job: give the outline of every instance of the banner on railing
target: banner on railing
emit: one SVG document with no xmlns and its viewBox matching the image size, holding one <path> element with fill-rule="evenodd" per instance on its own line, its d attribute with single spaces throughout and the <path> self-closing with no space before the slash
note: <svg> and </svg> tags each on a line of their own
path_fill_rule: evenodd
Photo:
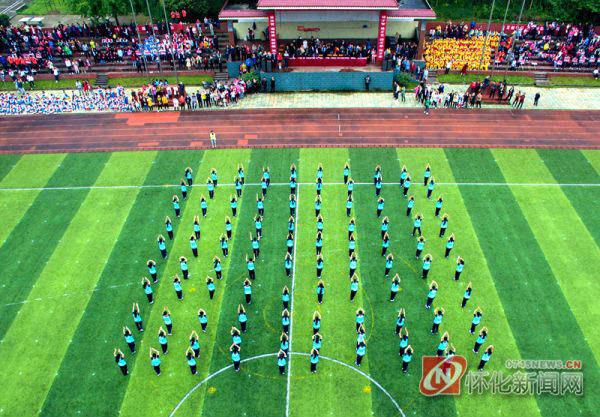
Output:
<svg viewBox="0 0 600 417">
<path fill-rule="evenodd" d="M 380 12 L 379 24 L 378 31 L 377 56 L 377 61 L 383 61 L 384 53 L 386 34 L 387 16 L 387 12 L 384 10 Z"/>
<path fill-rule="evenodd" d="M 270 50 L 272 54 L 277 54 L 277 41 L 276 24 L 275 13 L 271 11 L 268 17 L 269 38 L 270 46 Z"/>
</svg>

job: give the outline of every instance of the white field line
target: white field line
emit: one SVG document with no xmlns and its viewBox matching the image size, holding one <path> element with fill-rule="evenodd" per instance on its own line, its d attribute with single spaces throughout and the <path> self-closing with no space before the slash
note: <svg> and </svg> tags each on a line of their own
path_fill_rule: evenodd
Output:
<svg viewBox="0 0 600 417">
<path fill-rule="evenodd" d="M 361 370 L 351 365 L 330 357 L 320 355 L 321 359 L 343 366 L 356 372 L 367 379 L 384 393 L 391 401 L 398 412 L 403 417 L 407 417 L 400 407 L 398 403 L 388 391 L 378 382 Z M 188 391 L 175 407 L 169 415 L 169 417 L 173 417 L 184 402 L 200 387 L 216 376 L 234 367 L 231 364 L 207 376 Z M 278 353 L 268 353 L 251 357 L 241 360 L 241 364 L 247 362 L 268 357 L 276 357 Z M 309 357 L 310 353 L 300 352 L 293 352 L 289 351 L 290 356 L 295 355 Z"/>
<path fill-rule="evenodd" d="M 151 184 L 149 185 L 135 185 L 79 186 L 51 187 L 0 187 L 0 192 L 9 191 L 42 191 L 65 190 L 83 190 L 96 189 L 100 190 L 104 189 L 108 190 L 113 189 L 142 189 L 165 188 L 178 188 L 179 184 Z M 499 182 L 436 182 L 437 185 L 456 186 L 503 187 L 501 186 L 518 187 L 582 187 L 586 188 L 595 187 L 600 187 L 600 183 L 521 183 Z M 289 186 L 288 182 L 278 182 L 280 183 L 271 182 L 269 186 Z M 322 185 L 333 186 L 346 185 L 342 182 L 329 182 Z M 373 182 L 355 182 L 354 185 L 358 186 L 369 185 L 373 185 Z M 297 183 L 298 186 L 303 185 L 308 186 L 316 184 L 311 182 L 304 182 L 302 183 Z M 399 182 L 384 182 L 383 185 L 399 185 Z M 245 183 L 245 186 L 260 186 L 260 183 Z M 194 184 L 193 187 L 205 187 L 207 184 Z M 234 183 L 223 183 L 222 186 L 234 186 Z"/>
<path fill-rule="evenodd" d="M 292 352 L 293 319 L 294 311 L 294 293 L 295 285 L 296 257 L 297 240 L 299 229 L 299 220 L 300 204 L 299 206 L 300 198 L 300 188 L 301 184 L 299 183 L 297 187 L 296 213 L 295 220 L 296 226 L 294 236 L 293 267 L 292 265 L 292 278 L 290 300 L 290 323 L 289 346 L 289 352 Z M 292 356 L 289 354 L 288 363 L 288 367 L 286 389 L 286 417 L 289 417 L 290 397 L 291 373 Z"/>
</svg>

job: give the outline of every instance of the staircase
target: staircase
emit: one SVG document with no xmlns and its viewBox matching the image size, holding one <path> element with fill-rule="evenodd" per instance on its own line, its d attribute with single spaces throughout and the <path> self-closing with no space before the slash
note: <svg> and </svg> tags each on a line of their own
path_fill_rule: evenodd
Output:
<svg viewBox="0 0 600 417">
<path fill-rule="evenodd" d="M 538 72 L 534 73 L 534 84 L 537 86 L 548 86 L 550 85 L 549 81 L 545 72 Z"/>
<path fill-rule="evenodd" d="M 217 72 L 219 71 L 215 72 L 214 80 L 217 81 L 226 81 L 229 77 L 228 78 L 228 74 L 226 71 L 222 72 Z"/>
<path fill-rule="evenodd" d="M 98 73 L 96 76 L 95 84 L 97 87 L 106 88 L 108 85 L 108 75 L 105 73 Z"/>
</svg>

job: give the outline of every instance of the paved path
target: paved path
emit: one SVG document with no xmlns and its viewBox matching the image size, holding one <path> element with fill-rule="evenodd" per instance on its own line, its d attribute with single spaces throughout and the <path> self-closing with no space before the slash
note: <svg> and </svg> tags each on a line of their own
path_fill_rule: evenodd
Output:
<svg viewBox="0 0 600 417">
<path fill-rule="evenodd" d="M 200 149 L 209 147 L 208 135 L 212 128 L 218 134 L 218 147 L 376 146 L 483 147 L 531 147 L 600 149 L 600 111 L 482 110 L 466 110 L 444 109 L 433 112 L 428 116 L 418 109 L 384 109 L 380 108 L 324 109 L 272 109 L 226 110 L 206 112 L 182 112 L 102 114 L 75 114 L 56 116 L 28 116 L 0 118 L 0 153 L 27 152 L 105 151 L 147 149 Z"/>
</svg>

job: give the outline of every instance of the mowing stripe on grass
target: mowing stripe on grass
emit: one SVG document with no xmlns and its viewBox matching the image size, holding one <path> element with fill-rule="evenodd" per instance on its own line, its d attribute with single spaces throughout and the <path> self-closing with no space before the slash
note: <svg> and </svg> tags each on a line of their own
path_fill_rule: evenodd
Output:
<svg viewBox="0 0 600 417">
<path fill-rule="evenodd" d="M 21 157 L 21 155 L 11 154 L 4 154 L 0 156 L 0 181 L 6 176 L 19 160 Z"/>
<path fill-rule="evenodd" d="M 526 359 L 560 359 L 579 358 L 584 364 L 585 383 L 593 386 L 599 382 L 597 363 L 558 284 L 555 277 L 510 188 L 500 188 L 495 190 L 460 187 L 480 242 L 500 295 L 508 321 L 516 338 L 521 355 Z M 501 182 L 504 178 L 489 150 L 448 149 L 446 152 L 456 179 L 460 181 L 464 178 L 496 181 Z M 595 408 L 595 398 L 566 395 L 560 403 L 546 395 L 536 397 L 543 415 L 572 414 L 575 410 L 585 415 L 593 415 Z"/>
<path fill-rule="evenodd" d="M 423 308 L 430 279 L 426 282 L 420 278 L 420 262 L 414 260 L 415 238 L 409 235 L 412 230 L 412 221 L 405 216 L 405 203 L 398 185 L 384 185 L 381 194 L 385 200 L 385 207 L 381 217 L 376 217 L 377 199 L 373 182 L 373 174 L 376 165 L 381 165 L 383 179 L 389 182 L 400 178 L 400 167 L 395 149 L 372 148 L 363 150 L 350 149 L 353 176 L 356 181 L 370 181 L 371 187 L 360 187 L 354 192 L 361 257 L 359 261 L 362 269 L 370 273 L 362 276 L 363 288 L 369 295 L 370 304 L 377 319 L 368 345 L 371 376 L 389 390 L 407 415 L 423 413 L 439 416 L 454 416 L 456 412 L 453 400 L 445 396 L 426 398 L 419 391 L 419 383 L 421 376 L 421 356 L 434 354 L 439 338 L 430 334 L 432 312 Z M 402 361 L 398 354 L 399 338 L 395 334 L 395 322 L 400 308 L 406 308 L 406 326 L 410 333 L 410 343 L 415 351 L 408 373 L 401 373 Z M 394 266 L 388 278 L 384 276 L 385 258 L 381 256 L 381 221 L 386 215 L 390 220 L 389 234 L 391 243 L 388 251 L 394 254 Z M 390 415 L 393 411 L 387 398 L 378 391 L 373 391 L 372 398 L 374 415 Z M 401 276 L 401 289 L 394 302 L 389 302 L 391 281 L 396 272 Z M 428 238 L 433 238 L 428 232 L 432 227 L 430 219 L 425 221 L 424 230 Z M 418 196 L 416 208 L 419 212 L 424 205 Z M 415 174 L 414 187 L 418 187 L 418 180 Z"/>
<path fill-rule="evenodd" d="M 593 239 L 562 189 L 544 190 L 527 190 L 512 188 L 511 190 L 517 201 L 552 270 L 573 313 L 590 346 L 600 346 L 600 333 L 596 324 L 591 318 L 596 315 L 597 301 L 600 297 L 600 288 L 597 284 L 597 271 L 591 269 L 589 265 L 600 265 L 600 251 Z M 552 180 L 552 175 L 533 149 L 517 153 L 513 151 L 495 150 L 493 154 L 505 177 L 509 180 L 518 175 L 527 175 L 537 179 Z M 600 192 L 587 196 L 586 201 L 579 201 L 580 205 L 589 204 L 595 206 L 597 212 L 597 203 L 600 199 Z M 598 362 L 600 351 L 593 351 Z M 518 168 L 527 165 L 526 173 Z"/>
<path fill-rule="evenodd" d="M 244 188 L 244 203 L 228 270 L 228 282 L 224 297 L 211 359 L 210 372 L 215 372 L 231 362 L 229 348 L 233 342 L 229 332 L 232 326 L 240 327 L 237 318 L 237 305 L 243 303 L 248 315 L 248 332 L 242 335 L 241 359 L 259 354 L 273 352 L 279 347 L 281 303 L 281 290 L 289 281 L 283 273 L 283 256 L 285 252 L 285 234 L 288 216 L 287 207 L 288 193 L 282 187 L 268 189 L 265 201 L 265 215 L 263 221 L 263 236 L 260 242 L 260 256 L 256 263 L 256 278 L 252 286 L 252 305 L 245 305 L 242 284 L 247 275 L 245 256 L 252 254 L 249 238 L 250 234 L 255 235 L 253 218 L 256 213 L 256 194 L 261 192 L 258 188 Z M 262 361 L 243 365 L 240 372 L 227 372 L 211 382 L 212 386 L 201 390 L 193 399 L 199 412 L 194 415 L 214 416 L 247 415 L 285 415 L 286 378 L 279 375 L 275 361 Z M 286 150 L 277 153 L 278 158 L 272 158 L 273 151 L 255 148 L 251 155 L 252 162 L 245 177 L 250 182 L 258 180 L 262 174 L 262 167 L 270 167 L 272 182 L 286 179 L 290 163 L 297 160 L 298 150 Z M 236 400 L 243 397 L 243 401 Z"/>
<path fill-rule="evenodd" d="M 162 414 L 170 411 L 183 391 L 189 386 L 193 386 L 197 377 L 190 374 L 184 355 L 189 343 L 189 335 L 193 329 L 200 333 L 201 356 L 198 362 L 199 373 L 204 372 L 205 355 L 204 350 L 213 333 L 211 326 L 219 308 L 216 304 L 222 288 L 222 282 L 215 283 L 218 287 L 215 299 L 209 302 L 205 279 L 207 275 L 215 276 L 212 272 L 212 259 L 219 245 L 218 238 L 224 227 L 221 222 L 226 213 L 228 197 L 232 189 L 225 188 L 219 183 L 213 200 L 208 200 L 208 211 L 207 218 L 202 217 L 199 203 L 203 188 L 193 188 L 188 197 L 188 202 L 183 212 L 179 227 L 176 231 L 173 247 L 166 262 L 166 268 L 158 285 L 155 302 L 158 306 L 145 315 L 145 333 L 139 344 L 140 363 L 136 362 L 120 411 L 121 415 Z M 157 335 L 159 327 L 164 326 L 161 309 L 165 306 L 169 307 L 173 321 L 173 335 L 168 337 L 169 345 L 169 355 L 162 355 L 162 367 L 163 373 L 159 379 L 149 365 L 148 352 L 150 347 L 158 348 Z M 223 151 L 205 152 L 199 168 L 194 167 L 196 172 L 195 183 L 204 183 L 212 167 L 218 167 L 218 161 L 223 159 Z M 189 244 L 194 214 L 200 216 L 201 236 L 198 245 L 198 258 L 193 257 Z M 197 317 L 198 308 L 204 308 L 209 318 L 209 330 L 206 335 L 201 332 Z M 181 276 L 184 293 L 184 301 L 177 300 L 172 281 L 175 274 Z M 190 274 L 188 280 L 183 280 L 179 264 L 179 256 L 185 256 L 188 260 Z M 232 177 L 235 167 L 219 168 L 219 179 Z M 233 158 L 240 157 L 249 151 L 241 150 L 229 155 Z M 148 392 L 153 392 L 152 398 L 148 399 Z M 171 377 L 177 375 L 177 382 Z M 222 258 L 225 267 L 227 261 Z M 149 304 L 145 301 L 146 310 Z"/>
<path fill-rule="evenodd" d="M 9 415 L 29 415 L 37 413 L 42 405 L 81 316 L 92 292 L 86 296 L 66 298 L 57 306 L 40 303 L 30 303 L 24 304 L 7 332 L 0 349 L 0 355 L 7 360 L 6 373 L 0 376 L 6 402 L 4 409 Z M 73 291 L 91 291 L 95 286 L 109 254 L 133 202 L 130 191 L 107 194 L 90 191 L 65 233 L 62 241 L 57 247 L 39 277 L 28 298 L 33 300 L 68 288 Z M 104 180 L 116 175 L 124 175 L 134 180 L 145 177 L 154 154 L 136 154 L 135 163 L 131 165 L 132 155 L 117 153 L 112 155 L 97 181 L 101 185 Z"/>
<path fill-rule="evenodd" d="M 0 290 L 0 305 L 19 303 L 26 300 L 40 273 L 50 258 L 73 217 L 88 194 L 88 190 L 67 193 L 69 194 L 41 191 L 8 236 L 0 249 L 0 262 L 3 266 L 3 274 L 7 277 L 18 277 L 18 279 L 7 279 Z M 61 182 L 65 176 L 77 184 L 89 184 L 96 180 L 110 154 L 71 154 L 66 157 L 61 165 L 50 178 L 47 184 L 51 185 Z M 3 338 L 22 305 L 14 305 L 3 309 L 3 318 L 0 322 L 0 340 Z"/>
<path fill-rule="evenodd" d="M 348 151 L 344 149 L 300 149 L 301 165 L 299 171 L 299 179 L 310 185 L 301 185 L 302 195 L 298 211 L 298 226 L 296 266 L 296 287 L 293 316 L 294 324 L 294 351 L 310 352 L 312 347 L 312 315 L 317 310 L 321 315 L 321 332 L 323 343 L 320 354 L 333 357 L 353 367 L 356 357 L 356 342 L 355 315 L 358 307 L 364 307 L 364 292 L 360 290 L 353 304 L 349 301 L 348 254 L 347 231 L 349 218 L 345 215 L 346 191 L 344 187 L 324 185 L 322 190 L 323 250 L 324 267 L 322 278 L 326 287 L 322 305 L 317 303 L 316 252 L 315 245 L 317 232 L 315 206 L 316 191 L 315 182 L 318 163 L 326 163 L 323 178 L 325 182 L 339 180 L 342 167 L 348 159 Z M 317 400 L 320 415 L 371 415 L 370 384 L 366 381 L 340 369 L 336 364 L 320 361 L 316 375 L 310 373 L 310 362 L 308 358 L 296 358 L 290 392 L 290 416 L 303 416 L 313 414 Z M 368 336 L 374 317 L 368 311 L 366 324 Z M 368 354 L 359 369 L 369 372 Z"/>
<path fill-rule="evenodd" d="M 600 151 L 594 150 L 581 150 L 582 154 L 585 156 L 588 161 L 594 168 L 599 175 L 600 173 Z"/>
<path fill-rule="evenodd" d="M 37 185 L 45 185 L 58 167 L 66 155 L 64 154 L 52 154 L 50 155 L 26 155 L 19 159 L 10 171 L 4 177 L 0 182 L 0 186 L 20 185 L 24 181 L 31 181 Z M 0 192 L 0 214 L 3 226 L 0 230 L 0 244 L 4 243 L 6 238 L 21 219 L 33 202 L 39 193 L 39 190 L 33 190 L 19 195 L 9 194 L 6 192 Z"/>
<path fill-rule="evenodd" d="M 557 182 L 571 181 L 584 182 L 592 181 L 596 182 L 600 182 L 600 175 L 580 151 L 566 150 L 559 152 L 548 150 L 545 151 L 539 150 L 538 153 Z M 561 187 L 564 193 L 593 237 L 597 245 L 600 246 L 600 217 L 598 214 L 598 201 L 600 201 L 600 190 L 596 189 L 576 189 Z"/>
<path fill-rule="evenodd" d="M 427 239 L 424 253 L 432 253 L 434 260 L 430 274 L 441 285 L 436 300 L 436 305 L 444 307 L 447 312 L 440 330 L 449 332 L 458 354 L 466 356 L 471 370 L 477 365 L 477 357 L 471 352 L 476 337 L 467 332 L 474 308 L 480 305 L 485 315 L 479 328 L 488 327 L 489 333 L 487 342 L 498 346 L 488 370 L 503 370 L 505 361 L 509 359 L 521 359 L 513 334 L 504 314 L 504 310 L 489 269 L 458 187 L 454 186 L 435 186 L 431 201 L 426 199 L 426 190 L 419 178 L 427 164 L 431 165 L 433 175 L 437 181 L 455 181 L 443 149 L 420 149 L 398 148 L 397 152 L 401 165 L 406 164 L 415 181 L 414 194 L 416 198 L 415 209 L 425 215 L 424 232 Z M 500 415 L 516 415 L 539 416 L 540 412 L 534 398 L 513 396 L 487 396 L 475 397 L 464 394 L 453 398 L 457 412 L 460 416 L 480 416 L 491 410 L 498 410 Z M 449 213 L 450 224 L 445 240 L 438 237 L 440 219 L 434 217 L 434 202 L 440 194 L 444 200 L 442 213 Z M 459 255 L 466 260 L 466 268 L 458 283 L 453 280 L 456 259 Z M 466 285 L 473 281 L 474 294 L 464 310 L 459 307 Z M 444 259 L 445 246 L 449 233 L 455 233 L 456 243 L 449 259 Z M 418 271 L 422 263 L 413 261 L 416 242 L 412 241 L 408 250 L 412 263 Z M 409 220 L 402 232 L 403 236 L 413 225 Z M 405 217 L 406 200 L 401 206 L 401 215 Z M 426 328 L 431 327 L 431 322 L 420 324 Z M 423 294 L 419 294 L 420 308 Z"/>
<path fill-rule="evenodd" d="M 158 261 L 157 267 L 159 276 L 163 275 L 164 263 L 157 252 L 156 235 L 164 232 L 163 216 L 171 210 L 170 201 L 172 194 L 169 190 L 154 189 L 150 190 L 140 190 L 106 264 L 96 288 L 108 288 L 112 290 L 95 292 L 89 302 L 68 350 L 63 359 L 59 373 L 54 380 L 43 408 L 42 415 L 51 416 L 64 414 L 64 410 L 86 410 L 86 414 L 107 417 L 117 415 L 129 378 L 122 377 L 112 358 L 112 349 L 119 346 L 125 354 L 131 370 L 139 355 L 131 355 L 123 340 L 122 326 L 128 325 L 135 333 L 135 327 L 131 322 L 131 306 L 134 301 L 147 302 L 140 290 L 140 277 L 147 275 L 146 259 L 152 258 Z M 174 151 L 158 153 L 144 181 L 149 182 L 176 180 L 181 174 L 185 166 L 198 166 L 203 152 Z M 181 225 L 176 217 L 171 216 L 175 230 L 189 225 Z M 168 240 L 167 247 L 170 252 L 172 241 Z M 139 344 L 139 335 L 134 333 L 135 340 Z M 148 314 L 149 308 L 144 306 L 143 313 Z M 187 201 L 182 206 L 195 203 Z M 89 341 L 103 341 L 95 344 Z M 143 362 L 147 356 L 142 355 Z"/>
</svg>

